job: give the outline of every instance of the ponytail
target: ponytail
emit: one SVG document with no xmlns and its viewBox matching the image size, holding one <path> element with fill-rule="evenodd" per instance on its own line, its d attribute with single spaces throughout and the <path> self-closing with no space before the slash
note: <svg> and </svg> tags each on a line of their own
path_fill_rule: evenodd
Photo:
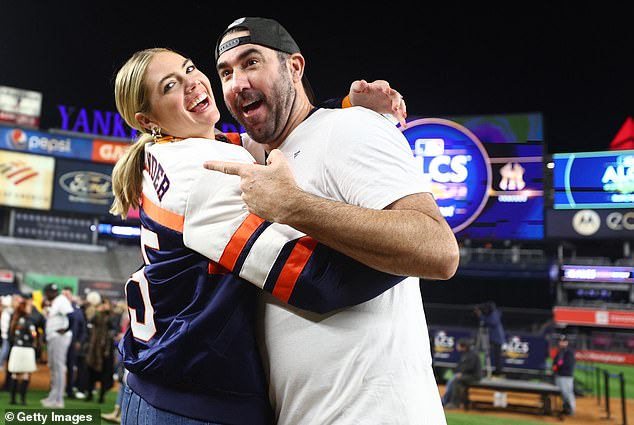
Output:
<svg viewBox="0 0 634 425">
<path fill-rule="evenodd" d="M 117 162 L 112 173 L 112 182 L 114 197 L 114 201 L 110 209 L 110 213 L 114 215 L 118 215 L 125 219 L 130 209 L 134 209 L 140 207 L 142 192 L 142 186 L 145 155 L 144 154 L 146 144 L 153 141 L 153 137 L 150 134 L 142 133 L 135 142 Z"/>
</svg>

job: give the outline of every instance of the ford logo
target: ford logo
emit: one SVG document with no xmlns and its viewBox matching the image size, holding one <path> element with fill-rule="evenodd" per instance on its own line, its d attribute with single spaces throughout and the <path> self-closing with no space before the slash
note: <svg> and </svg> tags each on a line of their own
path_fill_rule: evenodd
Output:
<svg viewBox="0 0 634 425">
<path fill-rule="evenodd" d="M 74 171 L 63 174 L 59 179 L 59 185 L 67 192 L 73 195 L 88 198 L 108 198 L 113 196 L 111 176 L 93 171 Z"/>
</svg>

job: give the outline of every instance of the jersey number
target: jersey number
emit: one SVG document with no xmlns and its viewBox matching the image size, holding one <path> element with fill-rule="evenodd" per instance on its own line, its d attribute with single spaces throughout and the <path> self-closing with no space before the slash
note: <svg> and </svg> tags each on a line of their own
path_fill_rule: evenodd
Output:
<svg viewBox="0 0 634 425">
<path fill-rule="evenodd" d="M 132 334 L 135 338 L 146 342 L 150 340 L 156 332 L 156 326 L 154 320 L 154 309 L 150 300 L 149 285 L 144 273 L 144 267 L 132 275 L 126 284 L 126 297 L 128 301 L 128 307 L 130 318 L 130 325 Z M 142 254 L 146 265 L 150 263 L 146 252 L 146 248 L 158 249 L 159 247 L 157 234 L 142 226 L 141 229 L 141 236 Z M 131 297 L 129 294 L 133 289 L 131 285 L 138 285 L 138 290 L 134 291 L 140 294 L 144 313 L 142 318 L 138 317 L 137 312 L 138 306 L 134 306 L 134 298 L 138 299 L 138 297 Z"/>
</svg>

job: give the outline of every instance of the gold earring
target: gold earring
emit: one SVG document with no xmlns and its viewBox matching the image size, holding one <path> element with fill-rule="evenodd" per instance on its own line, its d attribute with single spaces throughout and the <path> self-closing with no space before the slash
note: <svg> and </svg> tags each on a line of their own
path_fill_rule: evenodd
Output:
<svg viewBox="0 0 634 425">
<path fill-rule="evenodd" d="M 156 143 L 162 136 L 161 131 L 161 128 L 157 126 L 153 127 L 152 126 L 151 133 L 152 137 Z"/>
</svg>

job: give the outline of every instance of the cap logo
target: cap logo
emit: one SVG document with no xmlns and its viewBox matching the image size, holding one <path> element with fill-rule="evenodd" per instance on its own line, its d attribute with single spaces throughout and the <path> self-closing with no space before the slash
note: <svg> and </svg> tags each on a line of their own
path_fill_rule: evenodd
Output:
<svg viewBox="0 0 634 425">
<path fill-rule="evenodd" d="M 242 23 L 243 23 L 246 18 L 244 16 L 243 18 L 239 18 L 232 22 L 227 28 L 228 29 L 229 29 Z"/>
<path fill-rule="evenodd" d="M 238 37 L 230 40 L 224 43 L 218 47 L 218 51 L 217 56 L 221 55 L 225 52 L 234 48 L 242 44 L 245 44 L 250 43 L 251 39 L 250 36 L 241 36 L 243 37 Z"/>
</svg>

